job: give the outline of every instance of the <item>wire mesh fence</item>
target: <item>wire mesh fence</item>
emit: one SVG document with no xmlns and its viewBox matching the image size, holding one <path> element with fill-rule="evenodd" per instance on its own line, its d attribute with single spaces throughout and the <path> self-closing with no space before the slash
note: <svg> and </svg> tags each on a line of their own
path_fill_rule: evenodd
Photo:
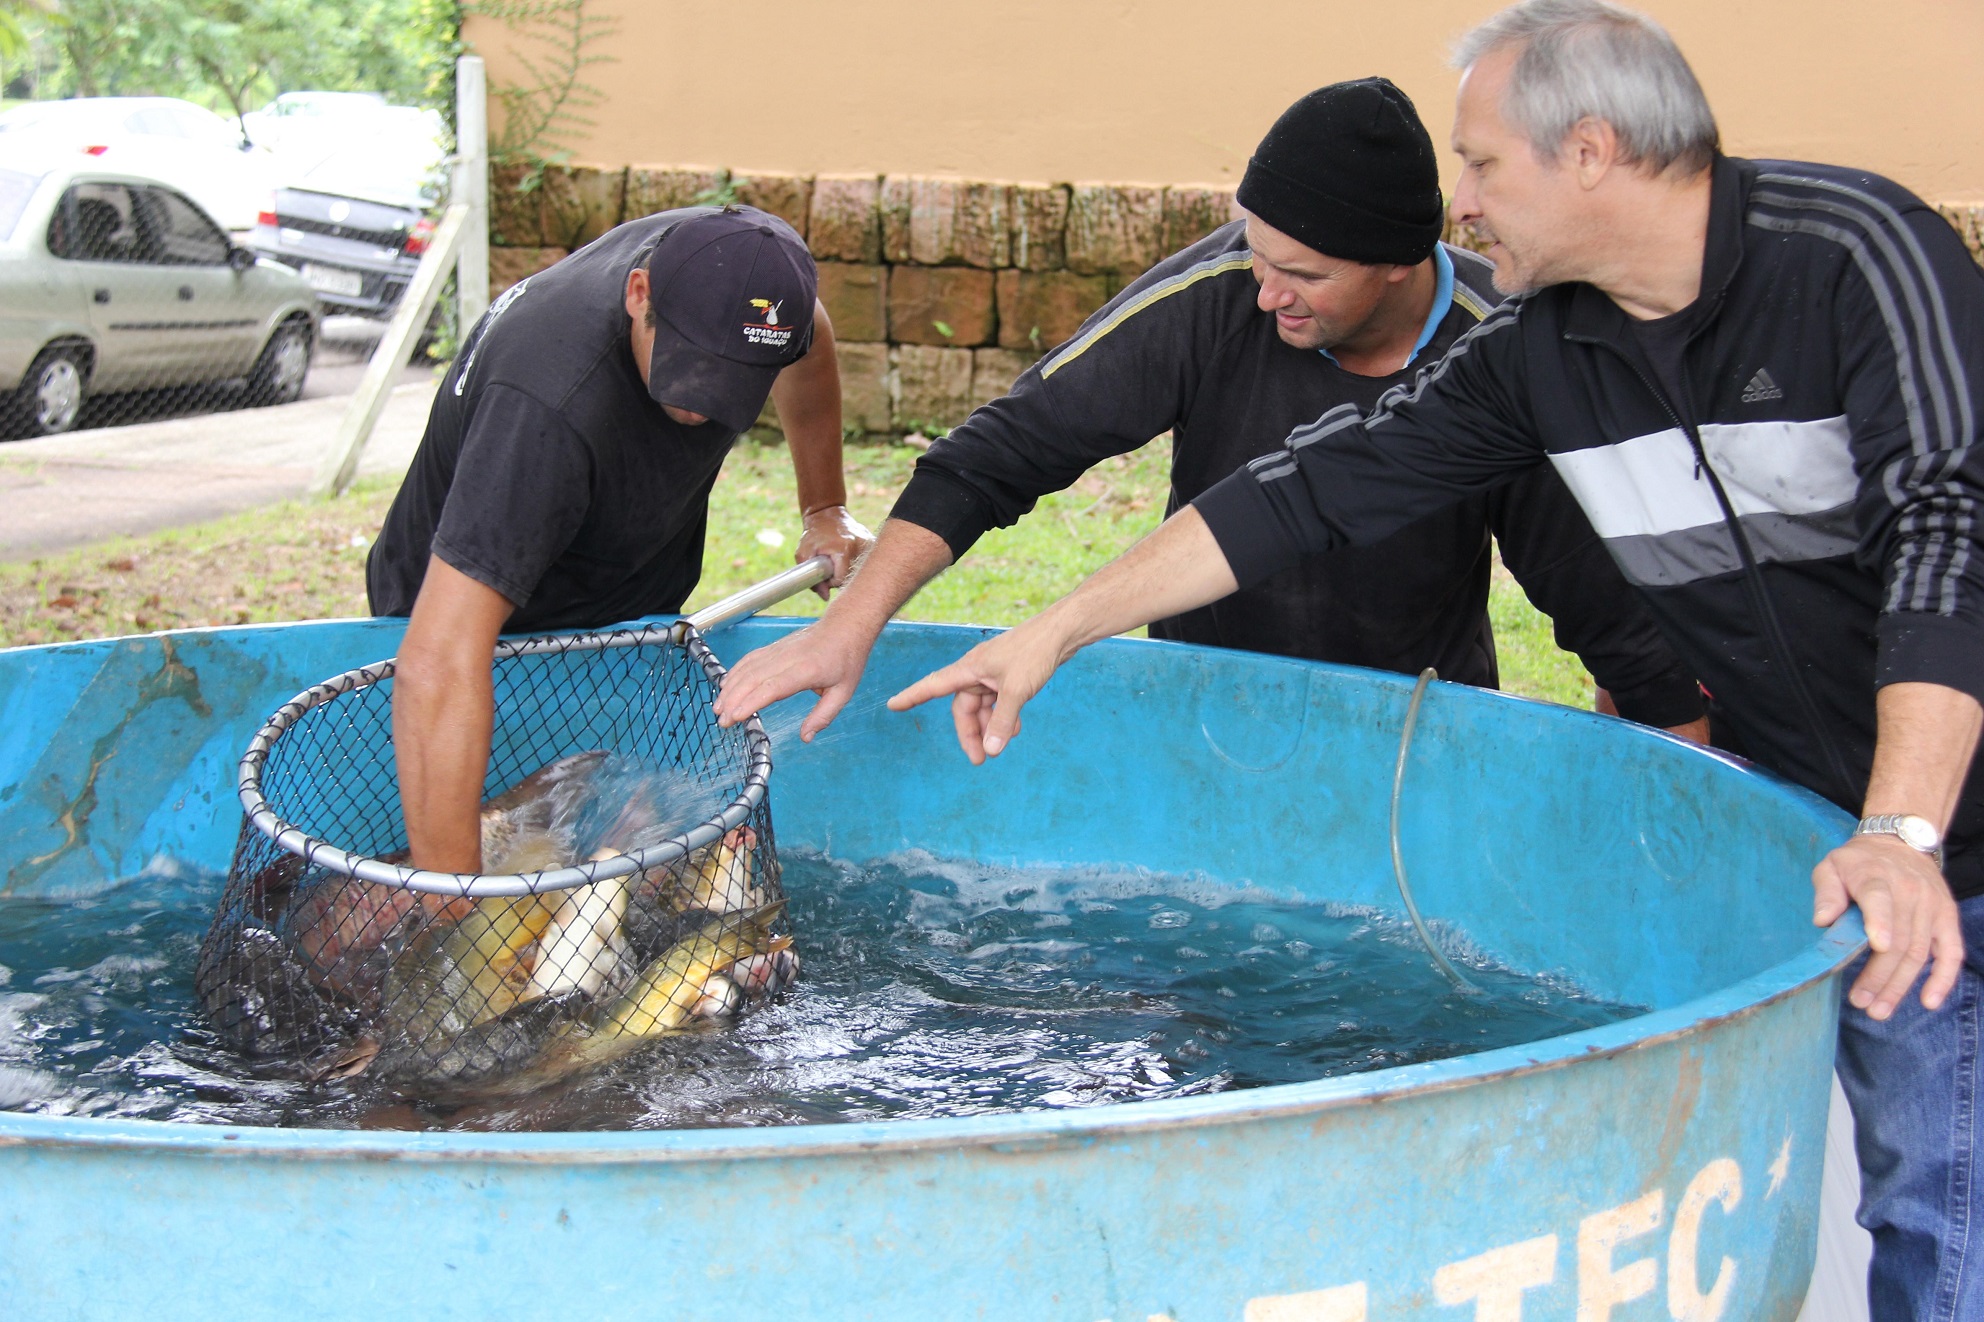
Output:
<svg viewBox="0 0 1984 1322">
<path fill-rule="evenodd" d="M 383 106 L 355 122 L 352 139 L 279 158 L 235 144 L 220 157 L 269 158 L 250 182 L 211 187 L 213 170 L 181 160 L 193 141 L 164 133 L 179 106 L 166 98 L 118 111 L 108 100 L 84 100 L 28 108 L 41 116 L 0 132 L 0 243 L 16 249 L 19 260 L 0 263 L 0 304 L 9 314 L 0 325 L 0 439 L 40 436 L 179 415 L 290 402 L 303 396 L 326 316 L 382 321 L 393 313 L 420 262 L 446 197 L 446 169 L 431 112 Z"/>
<path fill-rule="evenodd" d="M 756 721 L 720 730 L 709 708 L 723 669 L 693 630 L 646 629 L 505 643 L 495 658 L 496 727 L 481 819 L 483 873 L 471 876 L 419 871 L 410 865 L 391 742 L 391 663 L 346 673 L 300 695 L 272 718 L 242 761 L 244 822 L 226 888 L 201 952 L 194 986 L 211 1025 L 227 1044 L 269 1069 L 317 1078 L 356 1075 L 413 1096 L 542 1083 L 609 1062 L 661 1037 L 720 1026 L 789 983 L 799 967 L 786 927 L 768 795 L 769 741 Z"/>
</svg>

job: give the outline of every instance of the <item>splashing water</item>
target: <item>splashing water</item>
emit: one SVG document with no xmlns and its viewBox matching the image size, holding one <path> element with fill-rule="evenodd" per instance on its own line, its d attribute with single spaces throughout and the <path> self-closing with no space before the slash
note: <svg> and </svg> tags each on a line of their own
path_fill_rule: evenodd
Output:
<svg viewBox="0 0 1984 1322">
<path fill-rule="evenodd" d="M 816 699 L 812 693 L 803 693 L 774 704 L 759 713 L 761 723 L 771 741 L 775 755 L 801 743 L 800 728 L 813 709 Z M 813 748 L 829 746 L 849 738 L 872 737 L 872 728 L 863 724 L 865 717 L 886 709 L 886 696 L 853 700 L 836 715 L 835 722 L 816 734 L 811 742 Z"/>
<path fill-rule="evenodd" d="M 576 793 L 553 804 L 549 832 L 573 840 L 572 861 L 582 860 L 604 845 L 626 853 L 656 845 L 720 813 L 733 794 L 685 768 L 665 766 L 615 753 L 606 757 Z"/>
<path fill-rule="evenodd" d="M 622 754 L 596 751 L 569 756 L 542 768 L 508 792 L 491 800 L 484 815 L 485 870 L 495 874 L 569 866 L 602 851 L 630 852 L 659 844 L 717 815 L 732 800 L 734 789 L 708 780 L 688 768 L 660 764 Z"/>
<path fill-rule="evenodd" d="M 256 1076 L 205 1032 L 190 992 L 195 955 L 221 879 L 163 865 L 106 894 L 67 905 L 19 900 L 0 905 L 0 1109 L 231 1124 L 521 1129 L 680 1128 L 972 1115 L 1169 1097 L 1322 1078 L 1538 1040 L 1634 1014 L 1556 983 L 1526 978 L 1456 950 L 1488 995 L 1462 996 L 1432 967 L 1402 919 L 1158 876 L 1048 870 L 997 870 L 914 855 L 863 866 L 789 855 L 784 876 L 803 965 L 797 986 L 727 1030 L 666 1038 L 617 1064 L 534 1094 L 444 1106 L 395 1098 L 359 1080 L 316 1084 Z"/>
</svg>

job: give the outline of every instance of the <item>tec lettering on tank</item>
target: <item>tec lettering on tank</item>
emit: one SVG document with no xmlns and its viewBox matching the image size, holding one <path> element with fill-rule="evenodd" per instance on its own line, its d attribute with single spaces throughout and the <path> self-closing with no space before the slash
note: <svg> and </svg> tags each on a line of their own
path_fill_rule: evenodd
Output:
<svg viewBox="0 0 1984 1322">
<path fill-rule="evenodd" d="M 1654 1312 L 1623 1308 L 1664 1291 L 1664 1314 L 1675 1322 L 1722 1322 L 1740 1269 L 1737 1261 L 1722 1255 L 1705 1277 L 1699 1249 L 1703 1223 L 1712 1206 L 1725 1216 L 1736 1213 L 1744 1197 L 1744 1180 L 1738 1163 L 1726 1157 L 1709 1161 L 1689 1181 L 1668 1220 L 1665 1190 L 1658 1189 L 1581 1218 L 1565 1266 L 1576 1275 L 1575 1322 L 1609 1322 L 1657 1316 Z M 1437 1268 L 1432 1277 L 1432 1299 L 1444 1309 L 1473 1305 L 1472 1322 L 1523 1322 L 1528 1292 L 1556 1284 L 1564 1246 L 1553 1232 L 1498 1246 Z M 1357 1282 L 1320 1289 L 1254 1297 L 1246 1302 L 1239 1322 L 1381 1322 L 1370 1308 L 1368 1282 Z M 1769 1195 L 1776 1192 L 1789 1165 L 1789 1139 L 1770 1169 Z M 1664 1275 L 1658 1255 L 1658 1231 L 1667 1228 Z M 1140 1322 L 1178 1322 L 1167 1313 L 1151 1313 Z"/>
</svg>

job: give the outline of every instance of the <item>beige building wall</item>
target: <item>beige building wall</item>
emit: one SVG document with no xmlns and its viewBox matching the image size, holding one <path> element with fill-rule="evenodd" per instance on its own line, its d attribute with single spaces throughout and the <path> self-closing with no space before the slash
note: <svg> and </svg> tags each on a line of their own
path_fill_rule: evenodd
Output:
<svg viewBox="0 0 1984 1322">
<path fill-rule="evenodd" d="M 611 19 L 614 32 L 589 50 L 604 57 L 583 75 L 604 97 L 588 113 L 597 123 L 559 143 L 581 164 L 693 164 L 798 174 L 889 173 L 1020 180 L 1235 184 L 1256 139 L 1291 100 L 1321 83 L 1382 72 L 1408 90 L 1444 151 L 1456 75 L 1444 67 L 1445 48 L 1462 30 L 1499 7 L 1491 0 L 1265 0 L 1230 6 L 1167 0 L 584 0 L 586 12 Z M 1853 164 L 1887 174 L 1935 203 L 1984 203 L 1984 3 L 1974 0 L 1641 0 L 1673 33 L 1703 79 L 1730 151 Z M 471 16 L 464 33 L 498 85 L 524 80 L 516 35 L 495 21 Z"/>
</svg>

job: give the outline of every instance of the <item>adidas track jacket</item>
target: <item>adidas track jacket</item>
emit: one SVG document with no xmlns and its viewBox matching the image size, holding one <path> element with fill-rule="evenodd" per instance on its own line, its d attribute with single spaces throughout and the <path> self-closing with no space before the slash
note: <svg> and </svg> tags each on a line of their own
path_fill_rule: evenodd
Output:
<svg viewBox="0 0 1984 1322">
<path fill-rule="evenodd" d="M 1401 523 L 1550 462 L 1576 496 L 1605 544 L 1756 760 L 1857 814 L 1871 766 L 1878 685 L 1923 680 L 1984 697 L 1984 467 L 1978 406 L 1984 403 L 1984 279 L 1945 220 L 1894 183 L 1869 174 L 1807 163 L 1717 159 L 1702 286 L 1679 362 L 1678 393 L 1664 389 L 1624 312 L 1591 285 L 1563 284 L 1502 305 L 1415 382 L 1388 394 L 1369 417 L 1334 409 L 1194 502 L 1244 585 L 1305 554 L 1382 537 Z M 1984 892 L 1984 777 L 1974 764 L 1949 834 L 1946 874 L 1959 897 Z"/>
</svg>

